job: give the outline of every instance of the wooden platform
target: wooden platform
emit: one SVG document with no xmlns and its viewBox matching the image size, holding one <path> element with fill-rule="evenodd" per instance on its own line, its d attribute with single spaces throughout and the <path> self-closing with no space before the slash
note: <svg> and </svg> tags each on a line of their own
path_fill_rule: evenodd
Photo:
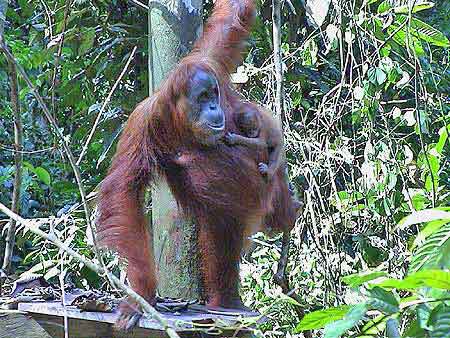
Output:
<svg viewBox="0 0 450 338">
<path fill-rule="evenodd" d="M 107 338 L 112 337 L 116 338 L 129 337 L 137 338 L 144 337 L 158 338 L 167 336 L 158 322 L 152 319 L 142 318 L 139 323 L 139 327 L 127 333 L 115 331 L 113 325 L 117 317 L 117 313 L 89 312 L 83 312 L 72 306 L 63 307 L 59 302 L 35 302 L 31 303 L 19 303 L 17 312 L 0 314 L 0 338 L 23 338 L 27 337 L 52 338 L 64 337 L 64 316 L 67 315 L 69 338 Z M 243 316 L 204 313 L 200 311 L 206 312 L 205 308 L 198 307 L 184 311 L 179 314 L 163 313 L 170 326 L 174 328 L 182 338 L 212 337 L 251 337 L 251 331 L 242 327 L 240 320 Z M 30 334 L 31 326 L 34 322 L 38 324 L 34 334 Z M 210 334 L 200 333 L 199 328 L 210 328 Z M 21 325 L 26 331 L 21 330 Z M 40 326 L 43 332 L 39 331 Z"/>
</svg>

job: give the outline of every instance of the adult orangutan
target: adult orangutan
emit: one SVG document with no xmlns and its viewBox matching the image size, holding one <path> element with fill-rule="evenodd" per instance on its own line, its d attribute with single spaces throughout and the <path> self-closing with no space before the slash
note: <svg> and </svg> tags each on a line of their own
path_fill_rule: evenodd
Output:
<svg viewBox="0 0 450 338">
<path fill-rule="evenodd" d="M 208 21 L 203 35 L 196 44 L 192 52 L 182 60 L 170 74 L 157 93 L 140 103 L 131 115 L 120 138 L 115 156 L 108 174 L 102 183 L 99 195 L 99 217 L 97 223 L 99 243 L 115 250 L 128 261 L 128 278 L 133 289 L 151 303 L 155 303 L 156 280 L 153 258 L 149 245 L 150 240 L 143 208 L 144 190 L 160 175 L 165 178 L 178 204 L 187 215 L 194 218 L 199 228 L 199 244 L 206 297 L 208 308 L 243 308 L 238 292 L 239 260 L 245 235 L 261 226 L 266 215 L 272 214 L 275 222 L 283 219 L 278 216 L 293 208 L 289 192 L 277 190 L 277 178 L 268 183 L 259 172 L 257 163 L 268 163 L 268 150 L 257 150 L 241 146 L 231 146 L 222 141 L 226 132 L 239 133 L 233 118 L 233 113 L 243 99 L 230 86 L 229 75 L 241 61 L 241 55 L 248 32 L 255 15 L 254 3 L 250 0 L 217 0 L 212 16 Z M 123 328 L 131 328 L 139 316 L 135 305 L 130 301 L 121 305 L 121 313 L 117 325 Z M 272 208 L 273 201 L 277 202 L 276 208 Z"/>
</svg>

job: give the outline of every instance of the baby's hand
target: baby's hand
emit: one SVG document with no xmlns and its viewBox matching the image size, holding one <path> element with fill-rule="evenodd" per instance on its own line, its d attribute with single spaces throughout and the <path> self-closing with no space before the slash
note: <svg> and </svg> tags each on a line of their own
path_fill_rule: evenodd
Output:
<svg viewBox="0 0 450 338">
<path fill-rule="evenodd" d="M 225 142 L 230 145 L 233 145 L 237 143 L 237 139 L 236 134 L 229 132 L 225 134 L 224 139 L 225 137 Z"/>
</svg>

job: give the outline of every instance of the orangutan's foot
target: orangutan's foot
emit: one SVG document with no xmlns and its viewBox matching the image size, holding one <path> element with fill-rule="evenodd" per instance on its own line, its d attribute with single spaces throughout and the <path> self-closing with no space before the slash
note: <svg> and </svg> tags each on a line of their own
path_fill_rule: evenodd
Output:
<svg viewBox="0 0 450 338">
<path fill-rule="evenodd" d="M 244 305 L 240 299 L 235 299 L 224 302 L 219 302 L 217 301 L 209 302 L 205 305 L 210 312 L 215 313 L 227 315 L 232 315 L 255 316 L 259 316 L 259 313 L 252 310 Z"/>
</svg>

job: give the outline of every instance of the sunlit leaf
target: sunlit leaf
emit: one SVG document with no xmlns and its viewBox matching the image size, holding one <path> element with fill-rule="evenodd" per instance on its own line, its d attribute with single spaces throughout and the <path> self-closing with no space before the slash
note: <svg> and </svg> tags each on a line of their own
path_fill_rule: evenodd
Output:
<svg viewBox="0 0 450 338">
<path fill-rule="evenodd" d="M 45 169 L 41 167 L 36 167 L 38 168 L 35 168 L 34 172 L 37 176 L 44 184 L 49 185 L 50 185 L 51 181 L 50 175 L 48 171 Z"/>
<path fill-rule="evenodd" d="M 371 271 L 359 273 L 346 276 L 342 278 L 343 282 L 350 286 L 348 287 L 354 288 L 374 279 L 388 275 L 386 274 L 388 273 L 381 271 L 375 271 L 369 272 Z"/>
<path fill-rule="evenodd" d="M 342 319 L 329 324 L 325 327 L 324 334 L 324 338 L 339 338 L 345 333 L 352 328 L 363 318 L 366 313 L 368 309 L 367 305 L 365 303 L 361 303 L 352 307 L 348 312 Z"/>
<path fill-rule="evenodd" d="M 418 289 L 416 288 L 428 287 L 442 289 L 446 290 L 450 290 L 450 272 L 445 271 L 441 270 L 425 270 L 416 272 L 409 275 L 404 279 L 391 279 L 385 280 L 377 284 L 377 286 L 387 288 L 393 288 L 405 290 Z"/>
<path fill-rule="evenodd" d="M 404 229 L 412 225 L 417 224 L 438 220 L 450 220 L 450 212 L 445 211 L 436 209 L 430 209 L 424 210 L 416 211 L 404 218 L 398 223 L 397 228 Z"/>
<path fill-rule="evenodd" d="M 302 331 L 315 329 L 319 329 L 324 327 L 328 324 L 332 322 L 343 318 L 346 313 L 348 312 L 351 307 L 349 306 L 338 307 L 330 308 L 323 310 L 316 311 L 306 314 L 296 328 L 297 333 Z"/>
</svg>

